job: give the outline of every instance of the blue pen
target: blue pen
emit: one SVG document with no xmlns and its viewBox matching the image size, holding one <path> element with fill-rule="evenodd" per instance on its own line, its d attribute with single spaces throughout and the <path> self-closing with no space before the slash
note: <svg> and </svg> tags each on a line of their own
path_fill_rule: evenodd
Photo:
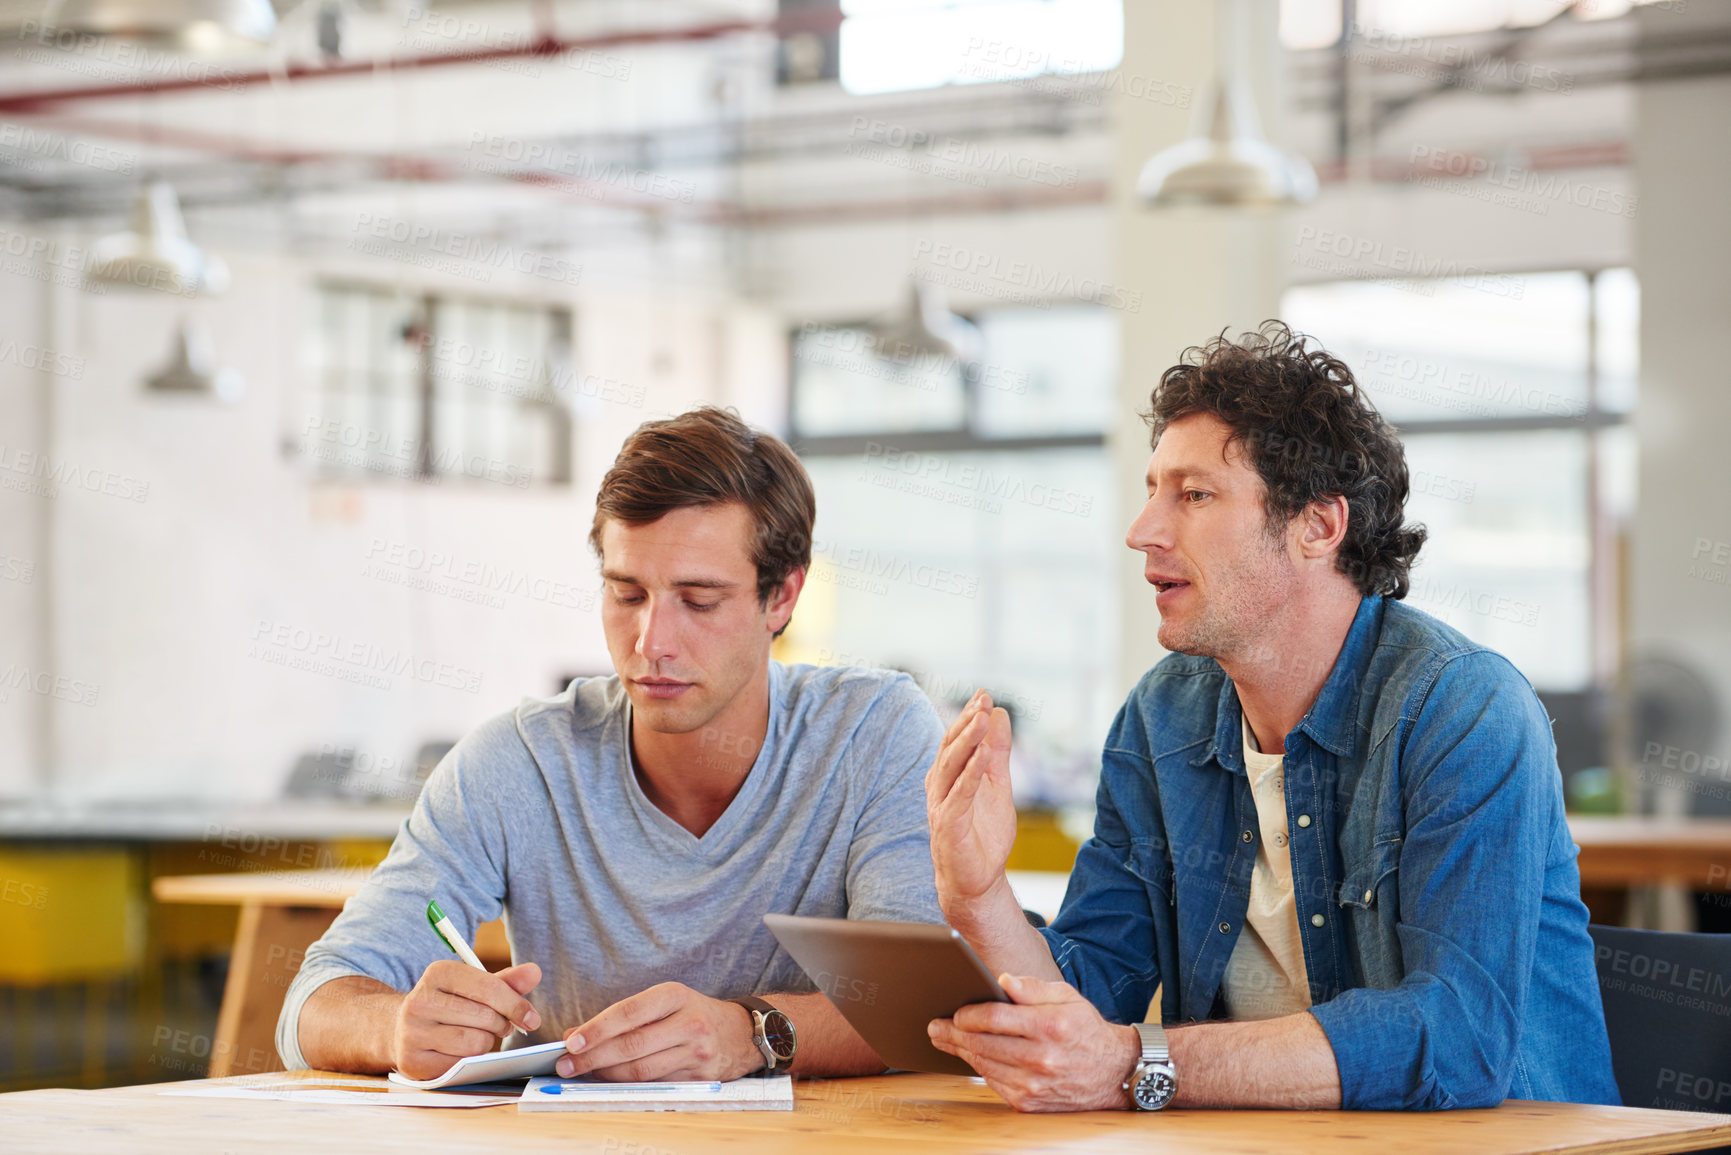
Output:
<svg viewBox="0 0 1731 1155">
<path fill-rule="evenodd" d="M 573 1082 L 542 1085 L 539 1089 L 542 1093 L 557 1095 L 562 1093 L 584 1091 L 627 1092 L 650 1091 L 676 1091 L 684 1089 L 701 1089 L 713 1093 L 720 1092 L 722 1085 L 719 1081 L 705 1084 L 641 1084 L 581 1083 Z"/>
</svg>

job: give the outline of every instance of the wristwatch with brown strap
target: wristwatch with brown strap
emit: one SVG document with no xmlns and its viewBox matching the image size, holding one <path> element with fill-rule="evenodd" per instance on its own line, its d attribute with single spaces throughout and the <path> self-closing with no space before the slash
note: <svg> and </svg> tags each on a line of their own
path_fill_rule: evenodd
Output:
<svg viewBox="0 0 1731 1155">
<path fill-rule="evenodd" d="M 782 1074 L 791 1068 L 797 1049 L 797 1035 L 787 1015 L 762 999 L 754 996 L 745 996 L 731 1000 L 745 1007 L 752 1017 L 754 1043 L 765 1059 L 764 1074 Z"/>
</svg>

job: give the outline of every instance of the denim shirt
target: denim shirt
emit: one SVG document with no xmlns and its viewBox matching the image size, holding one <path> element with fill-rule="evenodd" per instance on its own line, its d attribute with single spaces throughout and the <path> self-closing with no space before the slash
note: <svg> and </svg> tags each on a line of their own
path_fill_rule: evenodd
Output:
<svg viewBox="0 0 1731 1155">
<path fill-rule="evenodd" d="M 1418 610 L 1374 596 L 1362 600 L 1342 650 L 1310 710 L 1285 739 L 1285 792 L 1296 908 L 1314 1015 L 1332 1044 L 1347 1109 L 1417 1109 L 1492 1106 L 1507 1098 L 1618 1104 L 1591 945 L 1548 718 L 1528 682 L 1508 661 Z M 1080 851 L 1061 913 L 1044 934 L 1065 977 L 1112 1022 L 1141 1022 L 1157 987 L 1167 1025 L 1224 1017 L 1221 980 L 1246 916 L 1259 827 L 1242 755 L 1241 709 L 1233 683 L 1214 659 L 1172 654 L 1146 674 L 1119 711 L 1104 749 L 1095 833 Z"/>
</svg>

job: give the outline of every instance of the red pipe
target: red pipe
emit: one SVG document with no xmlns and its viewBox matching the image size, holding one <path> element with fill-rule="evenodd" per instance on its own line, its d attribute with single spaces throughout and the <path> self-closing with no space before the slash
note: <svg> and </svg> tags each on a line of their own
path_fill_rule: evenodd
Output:
<svg viewBox="0 0 1731 1155">
<path fill-rule="evenodd" d="M 479 175 L 449 161 L 406 154 L 299 149 L 260 145 L 248 140 L 177 127 L 141 125 L 65 114 L 47 114 L 42 121 L 47 127 L 86 135 L 129 140 L 214 153 L 247 162 L 287 165 L 315 163 L 361 163 L 371 166 L 378 179 L 431 182 L 477 179 Z M 668 208 L 671 203 L 664 199 L 638 195 L 583 177 L 529 171 L 478 174 L 546 188 L 586 202 L 636 208 Z M 597 198 L 584 190 L 605 189 L 605 196 Z"/>
<path fill-rule="evenodd" d="M 199 77 L 178 76 L 120 84 L 30 91 L 0 94 L 0 113 L 27 114 L 64 101 L 91 100 L 209 88 L 227 91 L 282 79 L 294 81 L 369 74 L 379 69 L 405 70 L 452 65 L 477 64 L 529 56 L 555 56 L 571 50 L 591 50 L 633 44 L 698 41 L 751 32 L 769 33 L 779 37 L 798 32 L 828 32 L 840 26 L 838 11 L 784 16 L 770 21 L 733 21 L 665 29 L 637 30 L 567 38 L 540 36 L 528 43 L 423 56 L 311 66 L 291 63 L 281 73 L 263 69 L 244 73 L 212 67 Z"/>
</svg>

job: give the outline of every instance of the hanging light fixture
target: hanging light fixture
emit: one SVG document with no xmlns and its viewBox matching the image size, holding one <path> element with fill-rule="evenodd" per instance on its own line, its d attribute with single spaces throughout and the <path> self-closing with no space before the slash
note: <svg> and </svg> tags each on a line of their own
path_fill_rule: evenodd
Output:
<svg viewBox="0 0 1731 1155">
<path fill-rule="evenodd" d="M 277 28 L 276 16 L 270 0 L 52 0 L 43 16 L 43 24 L 56 30 L 151 41 L 198 54 L 216 53 L 238 45 L 269 43 Z"/>
<path fill-rule="evenodd" d="M 217 257 L 207 255 L 188 239 L 177 197 L 169 184 L 155 180 L 142 189 L 133 207 L 129 230 L 103 237 L 92 249 L 92 264 L 86 272 L 86 284 L 135 288 L 151 288 L 183 295 L 202 293 L 221 294 L 228 285 L 228 267 Z"/>
<path fill-rule="evenodd" d="M 872 326 L 881 353 L 893 357 L 941 356 L 954 358 L 966 369 L 979 360 L 980 340 L 977 328 L 965 319 L 948 311 L 941 288 L 912 278 L 904 305 Z"/>
<path fill-rule="evenodd" d="M 212 397 L 229 402 L 238 400 L 244 390 L 244 377 L 234 368 L 214 368 L 215 359 L 208 333 L 193 321 L 183 320 L 179 326 L 169 364 L 145 380 L 146 388 L 153 392 Z"/>
<path fill-rule="evenodd" d="M 1302 157 L 1286 154 L 1261 137 L 1253 94 L 1229 64 L 1232 37 L 1222 29 L 1217 54 L 1218 74 L 1206 113 L 1206 135 L 1195 135 L 1158 153 L 1146 162 L 1137 180 L 1136 193 L 1143 202 L 1160 207 L 1188 204 L 1234 207 L 1279 206 L 1305 203 L 1314 197 L 1318 186 L 1314 170 Z"/>
</svg>

